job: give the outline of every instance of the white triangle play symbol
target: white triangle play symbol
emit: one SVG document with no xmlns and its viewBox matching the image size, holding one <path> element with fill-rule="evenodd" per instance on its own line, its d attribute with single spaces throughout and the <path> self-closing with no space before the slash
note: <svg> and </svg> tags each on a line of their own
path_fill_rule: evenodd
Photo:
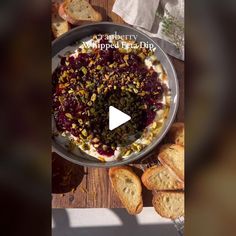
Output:
<svg viewBox="0 0 236 236">
<path fill-rule="evenodd" d="M 109 130 L 112 130 L 116 128 L 125 123 L 131 119 L 131 117 L 123 112 L 112 106 L 109 106 Z"/>
</svg>

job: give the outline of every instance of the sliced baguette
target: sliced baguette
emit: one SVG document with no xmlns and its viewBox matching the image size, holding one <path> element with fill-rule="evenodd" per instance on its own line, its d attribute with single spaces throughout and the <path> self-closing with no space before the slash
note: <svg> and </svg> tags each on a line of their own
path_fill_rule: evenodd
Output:
<svg viewBox="0 0 236 236">
<path fill-rule="evenodd" d="M 169 168 L 162 165 L 157 165 L 147 169 L 143 174 L 141 179 L 145 187 L 150 190 L 180 190 L 184 189 L 184 183 L 178 179 L 178 178 Z"/>
<path fill-rule="evenodd" d="M 170 143 L 173 143 L 184 146 L 184 123 L 178 122 L 177 122 L 173 124 L 168 134 L 169 139 Z"/>
<path fill-rule="evenodd" d="M 160 191 L 156 193 L 155 193 L 153 197 L 152 203 L 157 213 L 163 217 L 173 219 L 173 220 L 179 218 L 179 217 L 184 215 L 184 192 Z"/>
<path fill-rule="evenodd" d="M 101 14 L 94 10 L 92 6 L 90 5 L 88 1 L 84 0 L 65 0 L 63 4 L 60 7 L 60 16 L 64 19 L 68 21 L 70 23 L 74 25 L 77 25 L 86 22 L 95 22 L 103 20 Z"/>
<path fill-rule="evenodd" d="M 143 204 L 142 195 L 141 196 L 142 189 L 141 182 L 138 176 L 134 173 L 130 167 L 126 166 L 121 166 L 123 167 L 114 167 L 109 169 L 109 174 L 110 180 L 114 189 L 121 201 L 124 206 L 127 210 L 129 214 L 133 215 L 137 214 L 141 212 L 143 208 Z"/>
<path fill-rule="evenodd" d="M 70 28 L 69 23 L 61 18 L 58 13 L 59 5 L 60 4 L 54 3 L 52 5 L 52 11 L 51 26 L 54 37 L 56 37 L 56 38 L 67 32 Z"/>
<path fill-rule="evenodd" d="M 180 180 L 184 181 L 184 147 L 179 145 L 173 144 L 167 144 L 169 145 L 165 145 L 162 147 L 158 156 L 159 161 L 165 166 L 167 166 L 173 170 L 175 174 L 179 177 Z"/>
<path fill-rule="evenodd" d="M 58 12 L 60 17 L 66 21 L 73 25 L 76 25 L 76 22 L 78 25 L 77 21 L 74 20 L 67 15 L 64 9 L 65 2 L 64 4 L 64 2 L 60 4 Z"/>
</svg>

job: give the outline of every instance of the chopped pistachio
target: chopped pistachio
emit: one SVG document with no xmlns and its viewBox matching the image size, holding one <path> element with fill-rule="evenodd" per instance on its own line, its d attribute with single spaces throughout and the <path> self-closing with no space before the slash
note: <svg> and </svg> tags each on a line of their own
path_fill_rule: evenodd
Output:
<svg viewBox="0 0 236 236">
<path fill-rule="evenodd" d="M 134 151 L 140 151 L 142 146 L 142 145 L 137 143 L 133 143 L 132 147 Z"/>
<path fill-rule="evenodd" d="M 155 122 L 152 123 L 152 127 L 154 130 L 157 126 L 157 123 Z"/>
<path fill-rule="evenodd" d="M 79 124 L 82 125 L 83 124 L 83 120 L 82 119 L 78 119 Z"/>
<path fill-rule="evenodd" d="M 65 116 L 70 119 L 73 119 L 72 115 L 70 113 L 66 113 Z"/>
<path fill-rule="evenodd" d="M 62 96 L 58 96 L 60 97 L 58 99 L 60 103 L 63 103 L 64 99 Z"/>
<path fill-rule="evenodd" d="M 132 52 L 132 48 L 128 48 L 127 52 L 129 53 Z"/>
<path fill-rule="evenodd" d="M 88 144 L 86 143 L 82 143 L 81 148 L 84 150 L 90 150 L 90 148 Z"/>
<path fill-rule="evenodd" d="M 123 58 L 126 64 L 126 65 L 130 65 L 128 63 L 129 55 L 125 55 Z"/>
<path fill-rule="evenodd" d="M 124 156 L 127 156 L 131 154 L 132 150 L 129 150 L 125 152 Z"/>
<path fill-rule="evenodd" d="M 146 93 L 143 91 L 139 94 L 142 96 L 145 96 Z"/>
<path fill-rule="evenodd" d="M 87 69 L 83 66 L 82 65 L 81 70 L 85 76 L 87 73 Z"/>
<path fill-rule="evenodd" d="M 85 129 L 83 129 L 81 133 L 83 134 L 83 136 L 87 137 L 88 133 L 87 135 L 87 130 Z"/>
<path fill-rule="evenodd" d="M 102 90 L 101 86 L 97 88 L 98 95 L 99 94 L 100 94 Z"/>
<path fill-rule="evenodd" d="M 73 78 L 69 81 L 74 84 L 75 82 L 76 84 L 76 79 L 74 78 Z"/>
<path fill-rule="evenodd" d="M 96 69 L 99 70 L 103 69 L 102 68 L 102 66 L 101 65 L 97 65 Z"/>
<path fill-rule="evenodd" d="M 92 102 L 90 100 L 87 104 L 88 106 L 92 106 Z"/>
<path fill-rule="evenodd" d="M 122 64 L 120 64 L 119 67 L 122 68 L 126 66 L 126 64 L 124 63 Z"/>
<path fill-rule="evenodd" d="M 92 107 L 90 110 L 91 114 L 94 114 L 95 113 L 95 109 Z"/>
<path fill-rule="evenodd" d="M 119 52 L 124 53 L 128 52 L 127 51 L 125 48 L 121 47 L 117 50 L 119 50 Z"/>
<path fill-rule="evenodd" d="M 99 143 L 100 140 L 96 137 L 92 139 L 92 142 L 95 143 Z"/>
<path fill-rule="evenodd" d="M 96 99 L 97 96 L 94 92 L 93 95 L 91 97 L 91 101 L 93 101 L 93 103 Z"/>
<path fill-rule="evenodd" d="M 127 54 L 122 58 L 126 61 L 129 59 L 129 55 Z"/>
<path fill-rule="evenodd" d="M 80 94 L 82 97 L 85 93 L 85 90 L 81 89 L 77 92 L 79 96 Z"/>
<path fill-rule="evenodd" d="M 77 126 L 74 122 L 72 125 L 72 129 L 76 129 L 77 127 Z"/>
<path fill-rule="evenodd" d="M 85 123 L 86 125 L 90 125 L 90 121 L 86 121 Z"/>
</svg>

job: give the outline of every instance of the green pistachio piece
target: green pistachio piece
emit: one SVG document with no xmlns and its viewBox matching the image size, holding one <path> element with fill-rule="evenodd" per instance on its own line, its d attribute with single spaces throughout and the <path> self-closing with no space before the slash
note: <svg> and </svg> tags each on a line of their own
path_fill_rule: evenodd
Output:
<svg viewBox="0 0 236 236">
<path fill-rule="evenodd" d="M 96 137 L 92 139 L 93 144 L 94 143 L 98 143 L 100 140 Z"/>
<path fill-rule="evenodd" d="M 125 152 L 124 156 L 127 156 L 131 154 L 132 150 L 129 150 Z"/>
<path fill-rule="evenodd" d="M 83 136 L 87 137 L 88 136 L 87 131 L 86 129 L 83 129 L 81 133 L 83 134 Z"/>
<path fill-rule="evenodd" d="M 103 69 L 102 68 L 102 66 L 101 65 L 97 65 L 96 69 L 99 70 Z"/>
<path fill-rule="evenodd" d="M 96 100 L 97 96 L 94 92 L 93 95 L 91 97 L 91 101 L 95 102 L 94 101 Z"/>
<path fill-rule="evenodd" d="M 72 115 L 70 113 L 66 113 L 65 116 L 70 119 L 73 119 Z"/>
<path fill-rule="evenodd" d="M 87 69 L 83 66 L 82 65 L 81 70 L 85 76 L 87 73 Z"/>
<path fill-rule="evenodd" d="M 88 144 L 84 143 L 81 145 L 81 148 L 84 150 L 90 150 L 90 148 Z"/>
<path fill-rule="evenodd" d="M 74 122 L 72 125 L 72 129 L 76 129 L 77 127 L 77 126 Z"/>
<path fill-rule="evenodd" d="M 89 101 L 87 104 L 88 106 L 92 106 L 92 101 Z"/>
<path fill-rule="evenodd" d="M 82 119 L 78 119 L 79 124 L 82 125 L 83 124 L 83 120 Z"/>
</svg>

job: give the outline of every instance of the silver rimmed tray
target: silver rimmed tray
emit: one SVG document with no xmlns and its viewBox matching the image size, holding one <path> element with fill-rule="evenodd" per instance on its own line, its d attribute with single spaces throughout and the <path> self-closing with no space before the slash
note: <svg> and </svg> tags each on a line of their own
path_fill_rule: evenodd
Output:
<svg viewBox="0 0 236 236">
<path fill-rule="evenodd" d="M 166 134 L 174 120 L 177 111 L 179 99 L 179 93 L 178 82 L 176 74 L 173 66 L 169 58 L 164 52 L 150 37 L 134 28 L 129 26 L 116 24 L 108 22 L 102 22 L 98 23 L 95 23 L 78 27 L 77 27 L 70 31 L 53 41 L 52 46 L 52 70 L 59 63 L 59 59 L 56 55 L 59 53 L 62 54 L 69 50 L 70 47 L 76 42 L 86 40 L 95 34 L 102 34 L 106 33 L 108 34 L 129 35 L 133 35 L 137 36 L 136 42 L 145 42 L 149 44 L 153 44 L 156 48 L 155 54 L 163 66 L 167 74 L 168 78 L 169 87 L 171 91 L 171 99 L 170 110 L 168 116 L 162 129 L 157 137 L 153 141 L 150 145 L 145 148 L 140 152 L 132 155 L 126 159 L 109 162 L 101 162 L 98 160 L 79 150 L 75 153 L 76 152 L 71 152 L 68 148 L 68 143 L 61 137 L 57 138 L 53 137 L 52 140 L 52 149 L 65 159 L 79 165 L 95 167 L 109 167 L 128 164 L 129 163 L 142 158 L 146 156 L 159 144 Z M 55 128 L 54 120 L 52 117 L 52 133 Z"/>
</svg>

